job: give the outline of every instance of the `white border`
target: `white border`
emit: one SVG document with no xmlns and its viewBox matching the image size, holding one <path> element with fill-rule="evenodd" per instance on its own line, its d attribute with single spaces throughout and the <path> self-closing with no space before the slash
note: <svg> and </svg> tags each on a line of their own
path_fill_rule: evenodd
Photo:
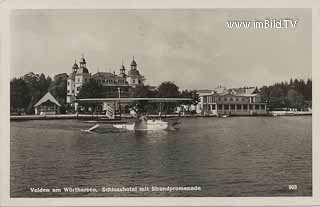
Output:
<svg viewBox="0 0 320 207">
<path fill-rule="evenodd" d="M 44 0 L 30 0 L 26 1 L 20 0 L 0 0 L 0 22 L 1 27 L 0 40 L 0 53 L 1 57 L 0 62 L 1 67 L 0 84 L 0 107 L 1 111 L 0 122 L 1 165 L 0 172 L 0 206 L 86 206 L 90 205 L 101 206 L 146 206 L 170 206 L 174 205 L 195 206 L 235 206 L 280 205 L 293 206 L 320 205 L 320 170 L 319 166 L 320 150 L 320 132 L 319 117 L 320 95 L 319 90 L 320 66 L 320 1 L 314 0 L 305 1 L 291 0 L 272 0 L 268 1 L 256 0 L 203 0 L 199 1 L 185 0 L 117 0 L 108 0 L 104 1 L 98 0 L 70 0 L 66 1 Z M 10 38 L 9 27 L 9 14 L 11 10 L 16 9 L 152 9 L 176 8 L 312 8 L 313 14 L 312 56 L 313 104 L 312 130 L 313 138 L 312 142 L 313 158 L 313 197 L 191 197 L 162 197 L 152 198 L 148 197 L 138 198 L 125 198 L 121 197 L 113 198 L 10 198 L 10 192 L 9 188 L 10 180 L 9 175 L 10 171 L 9 162 L 10 133 L 9 110 L 10 101 L 9 92 L 10 72 L 9 63 Z"/>
</svg>

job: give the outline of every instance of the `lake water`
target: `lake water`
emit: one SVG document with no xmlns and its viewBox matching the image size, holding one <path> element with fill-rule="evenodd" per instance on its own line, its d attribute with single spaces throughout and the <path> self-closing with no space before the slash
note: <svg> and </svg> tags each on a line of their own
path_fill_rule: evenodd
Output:
<svg viewBox="0 0 320 207">
<path fill-rule="evenodd" d="M 80 131 L 93 125 L 79 120 L 58 120 L 11 122 L 11 172 L 10 191 L 12 197 L 68 197 L 79 196 L 83 197 L 100 196 L 210 196 L 312 196 L 312 116 L 307 116 L 291 117 L 244 117 L 216 118 L 182 118 L 179 130 L 173 131 L 144 132 L 119 132 L 110 128 L 100 133 L 85 133 Z M 199 186 L 202 190 L 194 191 L 151 191 L 152 186 L 162 187 L 173 186 L 181 187 L 186 186 Z M 149 186 L 149 191 L 125 192 L 102 192 L 102 188 L 137 187 Z M 64 192 L 63 187 L 96 188 L 97 192 L 80 192 L 74 193 Z M 60 188 L 62 192 L 33 193 L 29 188 Z M 288 185 L 296 185 L 297 189 L 289 189 Z"/>
</svg>

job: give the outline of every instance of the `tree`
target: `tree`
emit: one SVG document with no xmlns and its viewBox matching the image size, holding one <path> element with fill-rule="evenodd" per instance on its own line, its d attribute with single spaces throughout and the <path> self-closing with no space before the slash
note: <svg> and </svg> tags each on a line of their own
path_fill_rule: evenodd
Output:
<svg viewBox="0 0 320 207">
<path fill-rule="evenodd" d="M 150 89 L 150 86 L 146 85 L 139 85 L 132 89 L 130 96 L 133 97 L 139 98 L 142 97 L 149 98 L 156 97 L 157 93 L 157 91 L 153 90 Z M 145 101 L 137 101 L 139 102 L 135 105 L 138 109 L 138 111 L 148 113 L 152 113 L 156 112 L 157 109 L 157 105 L 158 104 Z"/>
<path fill-rule="evenodd" d="M 52 81 L 50 77 L 49 78 L 49 75 L 47 79 L 43 73 L 39 76 L 38 82 L 39 92 L 39 93 L 41 97 L 47 93 L 48 91 L 49 85 L 50 87 L 51 81 Z"/>
<path fill-rule="evenodd" d="M 175 98 L 180 97 L 179 87 L 172 82 L 164 82 L 160 84 L 158 88 L 158 97 Z M 176 105 L 175 103 L 167 103 L 165 104 L 164 104 L 163 108 L 162 108 L 165 113 L 168 113 L 173 112 Z"/>
<path fill-rule="evenodd" d="M 260 89 L 262 98 L 262 100 L 268 103 L 269 108 L 288 108 L 286 107 L 302 108 L 307 103 L 302 103 L 304 99 L 309 102 L 312 101 L 312 80 L 308 79 L 307 81 L 295 79 L 290 78 L 289 84 L 287 81 L 279 83 L 276 83 L 270 86 L 264 86 Z"/>
<path fill-rule="evenodd" d="M 157 92 L 150 89 L 150 86 L 146 85 L 139 85 L 134 88 L 133 88 L 131 93 L 131 97 L 145 97 L 149 98 L 154 97 L 157 95 Z"/>
<path fill-rule="evenodd" d="M 182 104 L 188 104 L 192 103 L 192 104 L 196 105 L 200 100 L 198 92 L 195 90 L 183 90 L 180 95 L 181 98 L 189 98 L 193 100 L 191 102 L 189 101 L 183 101 Z"/>
<path fill-rule="evenodd" d="M 290 89 L 288 92 L 287 99 L 288 97 L 288 103 L 289 107 L 293 108 L 297 108 L 299 111 L 302 107 L 303 109 L 304 102 L 304 98 L 302 94 L 293 89 Z"/>
<path fill-rule="evenodd" d="M 179 97 L 180 93 L 179 92 L 179 87 L 172 82 L 164 82 L 160 84 L 158 88 L 158 97 L 169 97 L 167 98 Z"/>
<path fill-rule="evenodd" d="M 271 92 L 269 87 L 265 86 L 264 86 L 260 89 L 260 93 L 262 101 L 263 102 L 269 103 L 270 101 L 270 92 Z"/>
<path fill-rule="evenodd" d="M 312 80 L 310 79 L 308 79 L 306 85 L 305 91 L 304 93 L 304 97 L 307 99 L 305 100 L 312 101 Z"/>
<path fill-rule="evenodd" d="M 26 83 L 29 90 L 29 93 L 31 97 L 27 107 L 26 110 L 29 113 L 33 113 L 33 107 L 36 102 L 44 95 L 48 92 L 48 89 L 51 82 L 51 78 L 49 77 L 46 78 L 44 74 L 39 75 L 32 72 L 29 73 L 24 75 L 22 78 Z"/>
<path fill-rule="evenodd" d="M 31 96 L 27 83 L 21 78 L 18 79 L 14 78 L 14 79 L 10 81 L 10 108 L 15 111 L 16 110 L 18 109 L 26 111 L 27 108 L 31 100 Z"/>
<path fill-rule="evenodd" d="M 58 101 L 59 103 L 63 105 L 66 103 L 67 89 L 67 83 L 68 75 L 66 74 L 60 74 L 56 76 L 55 75 L 54 81 L 52 81 L 48 89 L 52 94 Z"/>
<path fill-rule="evenodd" d="M 102 85 L 96 81 L 92 79 L 90 81 L 86 83 L 82 86 L 78 95 L 77 98 L 99 98 L 103 97 L 104 89 Z"/>
</svg>

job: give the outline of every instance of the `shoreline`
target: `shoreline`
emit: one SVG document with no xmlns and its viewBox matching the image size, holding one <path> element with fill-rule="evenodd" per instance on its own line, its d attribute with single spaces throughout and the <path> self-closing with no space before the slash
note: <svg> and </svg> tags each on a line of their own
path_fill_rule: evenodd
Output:
<svg viewBox="0 0 320 207">
<path fill-rule="evenodd" d="M 55 115 L 18 115 L 10 116 L 10 121 L 16 121 L 39 120 L 70 120 L 74 119 L 83 120 L 96 120 L 100 119 L 108 121 L 112 121 L 121 119 L 130 119 L 135 118 L 129 115 L 127 115 L 118 116 L 114 119 L 108 119 L 105 115 L 75 114 L 57 114 Z M 271 111 L 266 114 L 260 115 L 233 115 L 230 117 L 254 117 L 261 116 L 266 117 L 289 116 L 312 116 L 312 112 L 306 112 L 276 111 Z M 162 115 L 161 118 L 208 118 L 217 117 L 216 115 L 188 114 L 183 115 L 173 114 L 168 114 L 166 115 Z M 158 118 L 161 116 L 157 115 L 149 115 L 149 117 L 154 118 Z"/>
</svg>

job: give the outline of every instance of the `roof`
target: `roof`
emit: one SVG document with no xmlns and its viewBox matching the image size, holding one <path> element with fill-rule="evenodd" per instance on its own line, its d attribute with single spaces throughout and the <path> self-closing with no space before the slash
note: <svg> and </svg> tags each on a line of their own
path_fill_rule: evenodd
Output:
<svg viewBox="0 0 320 207">
<path fill-rule="evenodd" d="M 165 98 L 96 98 L 80 99 L 76 99 L 76 102 L 92 102 L 97 103 L 111 101 L 121 101 L 122 103 L 127 102 L 143 101 L 158 102 L 170 102 L 187 101 L 192 101 L 192 99 L 190 98 L 169 98 L 163 97 Z"/>
<path fill-rule="evenodd" d="M 50 92 L 48 92 L 33 106 L 36 107 L 42 104 L 43 103 L 47 102 L 48 101 L 49 101 L 59 106 L 61 106 L 58 102 L 52 95 Z"/>
<path fill-rule="evenodd" d="M 137 64 L 135 60 L 133 59 L 130 66 L 137 66 Z"/>
<path fill-rule="evenodd" d="M 84 57 L 82 56 L 80 60 L 80 64 L 86 64 L 86 61 Z"/>
<path fill-rule="evenodd" d="M 79 68 L 77 63 L 75 62 L 72 68 L 74 69 L 78 69 Z"/>
<path fill-rule="evenodd" d="M 211 89 L 206 89 L 198 90 L 198 92 L 200 96 L 204 96 L 208 95 L 215 94 L 222 96 L 226 95 L 243 96 L 247 96 L 247 97 L 259 95 L 256 93 L 258 93 L 257 88 L 253 87 L 247 88 L 235 88 L 227 89 L 224 87 L 217 87 L 219 88 Z"/>
<path fill-rule="evenodd" d="M 138 70 L 134 69 L 130 69 L 128 72 L 128 76 L 132 77 L 136 77 L 141 76 Z"/>
<path fill-rule="evenodd" d="M 70 74 L 68 77 L 68 79 L 70 79 L 75 80 L 76 72 L 74 71 L 71 73 Z"/>
<path fill-rule="evenodd" d="M 93 78 L 102 77 L 113 77 L 117 75 L 110 72 L 98 72 L 92 75 Z"/>
<path fill-rule="evenodd" d="M 77 71 L 78 74 L 85 73 L 89 73 L 88 69 L 85 67 L 80 67 Z"/>
<path fill-rule="evenodd" d="M 211 93 L 214 91 L 211 89 L 200 89 L 198 90 L 197 91 L 197 92 L 202 94 L 203 93 L 207 94 L 205 93 Z"/>
</svg>

